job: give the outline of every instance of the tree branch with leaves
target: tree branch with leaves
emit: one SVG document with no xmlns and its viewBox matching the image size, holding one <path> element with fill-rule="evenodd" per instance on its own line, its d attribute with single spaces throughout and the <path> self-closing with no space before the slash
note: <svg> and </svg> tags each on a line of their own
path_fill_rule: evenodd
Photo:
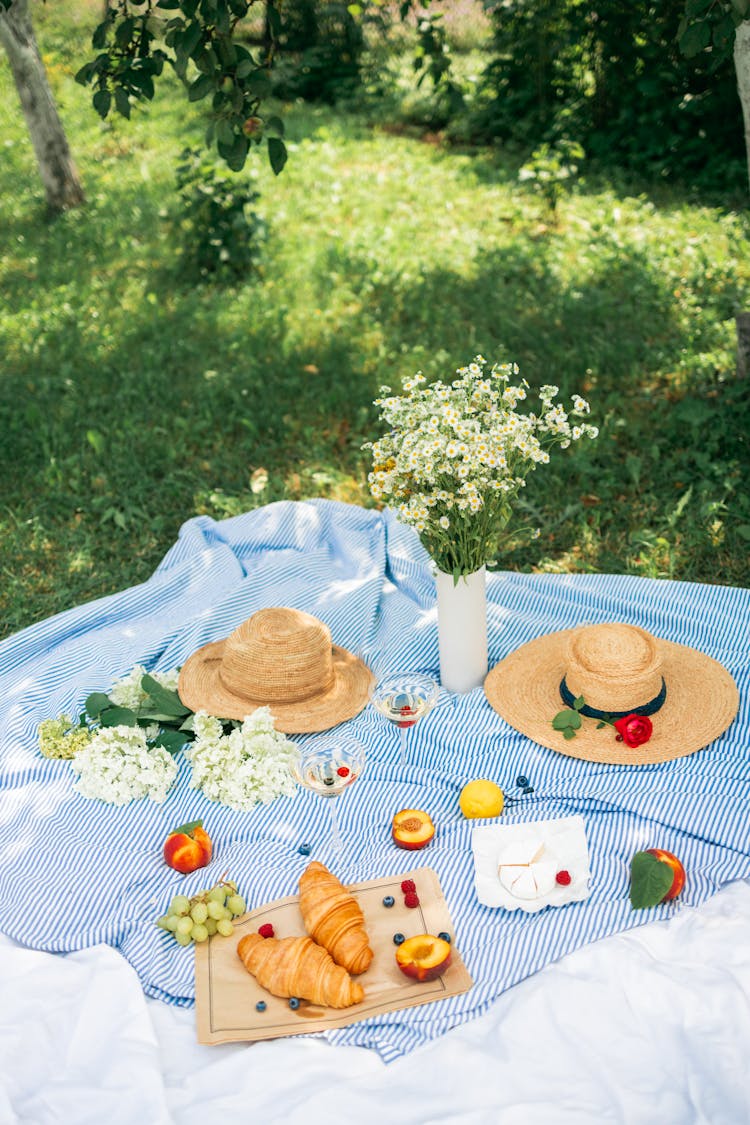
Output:
<svg viewBox="0 0 750 1125">
<path fill-rule="evenodd" d="M 133 102 L 153 99 L 156 83 L 166 66 L 171 66 L 186 86 L 188 98 L 192 103 L 210 99 L 210 117 L 206 132 L 206 145 L 215 149 L 233 171 L 242 170 L 252 145 L 266 144 L 271 167 L 277 175 L 286 163 L 287 151 L 283 141 L 284 124 L 277 115 L 261 116 L 261 104 L 271 91 L 270 69 L 280 28 L 280 16 L 274 0 L 264 4 L 269 35 L 268 45 L 252 51 L 240 42 L 242 26 L 260 0 L 128 0 L 114 0 L 92 35 L 92 45 L 98 53 L 75 75 L 78 82 L 93 87 L 93 107 L 104 120 L 113 109 L 129 119 Z"/>
</svg>

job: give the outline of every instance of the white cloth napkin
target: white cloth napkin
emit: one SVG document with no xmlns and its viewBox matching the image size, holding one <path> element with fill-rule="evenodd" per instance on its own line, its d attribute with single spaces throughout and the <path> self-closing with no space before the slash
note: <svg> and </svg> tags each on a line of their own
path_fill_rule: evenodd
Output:
<svg viewBox="0 0 750 1125">
<path fill-rule="evenodd" d="M 589 856 L 584 821 L 579 815 L 562 818 L 521 823 L 483 826 L 475 828 L 472 834 L 476 891 L 479 901 L 484 905 L 534 913 L 548 906 L 558 906 L 588 898 Z M 567 871 L 571 880 L 568 885 L 559 884 L 554 877 L 561 871 Z"/>
</svg>

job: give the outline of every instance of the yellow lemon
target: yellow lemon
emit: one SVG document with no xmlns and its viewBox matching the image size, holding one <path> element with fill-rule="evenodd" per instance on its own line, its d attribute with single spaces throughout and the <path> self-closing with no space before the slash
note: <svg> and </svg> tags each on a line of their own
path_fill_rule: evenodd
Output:
<svg viewBox="0 0 750 1125">
<path fill-rule="evenodd" d="M 485 779 L 478 779 L 467 783 L 462 789 L 459 799 L 460 808 L 464 816 L 468 819 L 495 817 L 502 813 L 504 805 L 504 796 L 502 790 L 492 781 Z"/>
</svg>

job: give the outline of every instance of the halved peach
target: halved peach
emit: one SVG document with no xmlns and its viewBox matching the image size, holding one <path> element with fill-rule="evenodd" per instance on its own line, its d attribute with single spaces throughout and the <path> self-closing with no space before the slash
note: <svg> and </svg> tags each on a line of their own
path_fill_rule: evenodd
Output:
<svg viewBox="0 0 750 1125">
<path fill-rule="evenodd" d="M 397 846 L 407 850 L 417 850 L 425 846 L 433 837 L 435 833 L 435 827 L 429 815 L 421 810 L 405 809 L 396 813 L 392 822 L 392 839 Z"/>
<path fill-rule="evenodd" d="M 398 966 L 405 975 L 420 982 L 430 981 L 438 977 L 448 968 L 451 958 L 451 945 L 443 939 L 427 933 L 407 939 L 398 947 L 395 955 Z"/>
</svg>

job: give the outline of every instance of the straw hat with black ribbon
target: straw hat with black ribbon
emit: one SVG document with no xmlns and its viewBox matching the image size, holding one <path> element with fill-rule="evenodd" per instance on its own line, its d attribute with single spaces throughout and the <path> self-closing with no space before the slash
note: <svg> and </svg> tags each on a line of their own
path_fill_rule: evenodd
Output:
<svg viewBox="0 0 750 1125">
<path fill-rule="evenodd" d="M 498 663 L 486 677 L 484 688 L 489 703 L 510 725 L 539 744 L 579 759 L 612 764 L 641 765 L 666 761 L 693 753 L 708 745 L 730 725 L 739 708 L 739 693 L 731 674 L 713 658 L 689 646 L 657 638 L 639 627 L 618 622 L 582 626 L 542 636 L 520 647 Z M 610 722 L 633 714 L 650 717 L 653 729 L 649 740 L 633 748 L 618 740 Z M 552 720 L 561 709 L 571 708 L 582 696 L 585 702 L 580 711 L 583 722 L 573 738 L 566 739 L 562 731 L 553 729 Z M 599 727 L 602 719 L 610 721 Z"/>
<path fill-rule="evenodd" d="M 235 629 L 227 638 L 203 646 L 189 657 L 179 673 L 178 691 L 182 702 L 194 711 L 202 710 L 224 719 L 243 719 L 261 705 L 270 707 L 276 729 L 284 733 L 306 733 L 326 730 L 357 715 L 367 703 L 374 676 L 363 662 L 350 652 L 332 643 L 330 630 L 322 621 L 300 610 L 280 607 L 260 609 Z"/>
</svg>

